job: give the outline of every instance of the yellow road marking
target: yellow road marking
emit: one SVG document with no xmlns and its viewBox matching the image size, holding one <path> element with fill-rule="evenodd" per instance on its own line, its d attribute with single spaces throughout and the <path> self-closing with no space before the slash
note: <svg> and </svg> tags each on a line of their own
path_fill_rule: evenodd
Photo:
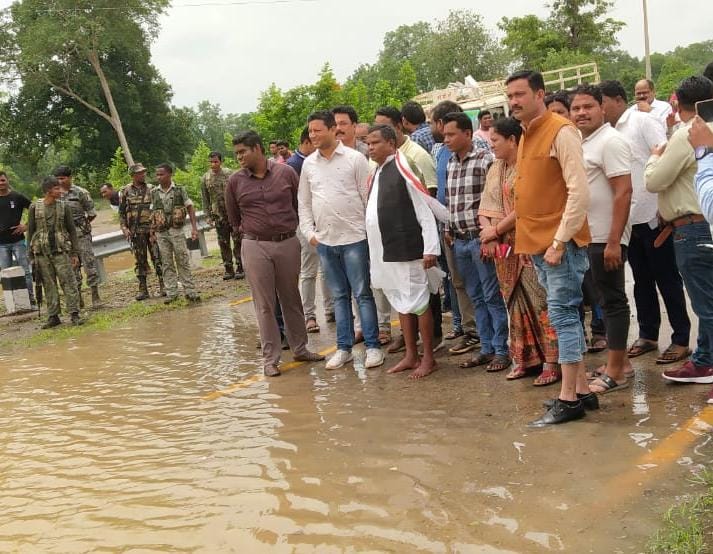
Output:
<svg viewBox="0 0 713 554">
<path fill-rule="evenodd" d="M 228 304 L 231 306 L 235 306 L 247 303 L 252 301 L 253 300 L 251 296 L 250 296 L 232 301 Z"/>
</svg>

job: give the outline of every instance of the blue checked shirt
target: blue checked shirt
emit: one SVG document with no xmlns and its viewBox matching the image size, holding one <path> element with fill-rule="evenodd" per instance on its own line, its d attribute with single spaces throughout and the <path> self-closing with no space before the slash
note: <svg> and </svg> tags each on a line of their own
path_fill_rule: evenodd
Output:
<svg viewBox="0 0 713 554">
<path fill-rule="evenodd" d="M 709 223 L 713 221 L 713 154 L 709 154 L 698 161 L 698 171 L 695 178 L 695 184 L 701 209 L 704 216 Z"/>
<path fill-rule="evenodd" d="M 461 162 L 456 152 L 452 154 L 448 163 L 447 172 L 446 198 L 450 216 L 450 227 L 457 232 L 479 231 L 478 212 L 482 194 L 485 187 L 487 173 L 495 158 L 490 150 L 473 146 Z"/>
<path fill-rule="evenodd" d="M 427 152 L 431 152 L 434 146 L 435 142 L 429 124 L 424 122 L 410 135 L 411 140 L 412 140 L 424 148 Z"/>
</svg>

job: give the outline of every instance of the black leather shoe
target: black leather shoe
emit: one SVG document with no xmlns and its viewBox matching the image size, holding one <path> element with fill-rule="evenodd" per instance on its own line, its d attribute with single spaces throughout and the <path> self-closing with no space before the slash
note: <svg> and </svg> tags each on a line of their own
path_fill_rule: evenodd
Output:
<svg viewBox="0 0 713 554">
<path fill-rule="evenodd" d="M 50 316 L 47 321 L 41 328 L 44 329 L 49 329 L 60 325 L 61 321 L 59 317 L 57 316 Z"/>
<path fill-rule="evenodd" d="M 294 361 L 305 362 L 310 362 L 323 361 L 325 358 L 325 356 L 314 352 L 308 351 L 303 354 L 294 356 Z"/>
<path fill-rule="evenodd" d="M 528 427 L 537 428 L 555 424 L 559 424 L 580 419 L 585 416 L 585 410 L 582 401 L 577 402 L 575 406 L 570 406 L 564 403 L 560 399 L 555 399 L 551 408 L 540 418 L 528 424 Z"/>
<path fill-rule="evenodd" d="M 595 393 L 591 392 L 585 395 L 577 394 L 577 398 L 582 401 L 582 403 L 585 409 L 590 411 L 599 409 L 600 407 L 598 397 Z M 556 399 L 548 399 L 543 402 L 543 406 L 548 409 L 552 407 Z"/>
<path fill-rule="evenodd" d="M 235 273 L 232 269 L 226 269 L 223 275 L 222 279 L 225 281 L 235 279 Z"/>
<path fill-rule="evenodd" d="M 81 319 L 79 313 L 74 311 L 71 315 L 71 321 L 72 325 L 76 326 L 80 326 L 84 324 L 85 320 Z"/>
</svg>

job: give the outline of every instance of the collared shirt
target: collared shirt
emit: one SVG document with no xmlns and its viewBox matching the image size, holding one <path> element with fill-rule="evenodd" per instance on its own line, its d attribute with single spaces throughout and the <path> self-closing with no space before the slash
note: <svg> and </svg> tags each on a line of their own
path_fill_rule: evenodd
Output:
<svg viewBox="0 0 713 554">
<path fill-rule="evenodd" d="M 694 181 L 696 170 L 696 162 L 693 149 L 688 141 L 688 132 L 691 125 L 690 121 L 681 126 L 672 136 L 661 156 L 652 155 L 647 162 L 645 170 L 646 187 L 649 192 L 658 193 L 658 205 L 660 214 L 667 222 L 688 214 L 702 214 L 694 186 Z M 709 127 L 713 128 L 713 123 L 708 123 Z"/>
<path fill-rule="evenodd" d="M 346 147 L 339 141 L 331 158 L 326 159 L 318 149 L 304 160 L 299 183 L 299 218 L 301 231 L 308 241 L 315 237 L 318 242 L 331 246 L 352 244 L 366 239 L 365 214 L 368 193 L 367 186 L 369 171 L 369 163 L 365 157 L 356 150 Z"/>
<path fill-rule="evenodd" d="M 407 157 L 417 168 L 421 173 L 424 180 L 423 184 L 430 190 L 437 189 L 437 181 L 435 164 L 433 159 L 428 152 L 407 136 L 406 135 L 405 142 L 399 147 L 399 151 Z"/>
<path fill-rule="evenodd" d="M 667 123 L 666 121 L 669 114 L 673 111 L 671 106 L 668 102 L 656 99 L 654 99 L 651 105 L 651 112 L 641 112 L 651 114 L 662 126 L 665 132 L 667 128 Z M 630 111 L 640 112 L 638 105 L 635 103 L 627 109 Z"/>
<path fill-rule="evenodd" d="M 298 149 L 296 149 L 291 157 L 287 161 L 286 163 L 295 170 L 298 176 L 301 174 L 302 167 L 306 156 Z"/>
<path fill-rule="evenodd" d="M 652 222 L 655 218 L 658 209 L 656 195 L 647 191 L 644 178 L 644 169 L 653 147 L 666 141 L 666 134 L 657 120 L 651 115 L 647 113 L 633 110 L 626 110 L 618 120 L 615 127 L 627 140 L 631 149 L 632 156 L 631 161 L 632 196 L 629 222 L 634 225 Z"/>
<path fill-rule="evenodd" d="M 608 179 L 631 174 L 631 149 L 626 139 L 608 123 L 605 123 L 582 141 L 585 168 L 589 184 L 590 200 L 587 216 L 593 243 L 607 243 L 612 225 L 614 205 L 614 193 Z M 627 222 L 620 240 L 621 244 L 628 245 L 631 232 L 631 223 Z"/>
<path fill-rule="evenodd" d="M 486 131 L 481 128 L 480 128 L 474 132 L 474 137 L 476 136 L 480 138 L 484 141 L 492 148 L 491 134 L 491 130 L 490 129 Z"/>
<path fill-rule="evenodd" d="M 479 230 L 478 213 L 481 196 L 485 187 L 487 172 L 495 159 L 489 150 L 472 146 L 470 150 L 461 161 L 457 153 L 452 154 L 448 163 L 446 196 L 450 217 L 450 226 L 459 232 L 475 231 Z"/>
<path fill-rule="evenodd" d="M 96 215 L 93 201 L 89 192 L 85 189 L 76 185 L 72 184 L 68 191 L 62 190 L 61 198 L 67 205 L 70 209 L 75 226 L 81 228 L 77 231 L 81 233 L 86 231 L 85 227 L 88 219 L 94 219 Z"/>
<path fill-rule="evenodd" d="M 703 215 L 709 223 L 713 221 L 713 154 L 709 154 L 698 161 L 697 167 L 698 169 L 695 179 L 696 190 Z"/>
<path fill-rule="evenodd" d="M 233 230 L 258 236 L 272 236 L 295 231 L 297 226 L 297 205 L 298 177 L 294 170 L 288 166 L 268 159 L 266 174 L 261 179 L 245 168 L 236 172 L 229 178 L 225 194 L 227 215 Z"/>
<path fill-rule="evenodd" d="M 153 192 L 159 196 L 162 202 L 164 211 L 168 214 L 173 210 L 173 202 L 166 202 L 166 200 L 170 195 L 172 199 L 174 193 L 178 190 L 176 184 L 172 181 L 168 189 L 164 190 L 162 186 L 158 185 L 153 188 Z M 193 206 L 193 202 L 186 193 L 183 203 L 185 207 Z M 185 189 L 183 189 L 184 193 Z"/>
<path fill-rule="evenodd" d="M 410 136 L 411 140 L 419 145 L 428 152 L 431 152 L 435 144 L 435 143 L 429 123 L 424 122 L 417 127 Z"/>
<path fill-rule="evenodd" d="M 452 152 L 442 143 L 435 143 L 431 151 L 431 155 L 434 160 L 436 167 L 437 189 L 437 198 L 442 205 L 447 205 L 446 187 L 447 185 L 447 168 Z M 473 135 L 473 144 L 475 149 L 484 149 L 490 151 L 490 145 L 481 138 Z"/>
</svg>

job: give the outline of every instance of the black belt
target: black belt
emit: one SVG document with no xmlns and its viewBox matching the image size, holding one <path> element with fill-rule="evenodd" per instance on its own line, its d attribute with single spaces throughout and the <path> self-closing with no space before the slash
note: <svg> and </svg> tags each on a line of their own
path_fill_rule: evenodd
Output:
<svg viewBox="0 0 713 554">
<path fill-rule="evenodd" d="M 479 238 L 479 231 L 466 231 L 464 232 L 456 231 L 452 229 L 451 234 L 455 239 L 464 240 L 474 240 Z"/>
<path fill-rule="evenodd" d="M 297 234 L 293 231 L 292 232 L 288 232 L 270 236 L 262 236 L 254 235 L 247 233 L 243 233 L 243 238 L 250 240 L 270 242 L 281 242 L 293 237 Z"/>
</svg>

